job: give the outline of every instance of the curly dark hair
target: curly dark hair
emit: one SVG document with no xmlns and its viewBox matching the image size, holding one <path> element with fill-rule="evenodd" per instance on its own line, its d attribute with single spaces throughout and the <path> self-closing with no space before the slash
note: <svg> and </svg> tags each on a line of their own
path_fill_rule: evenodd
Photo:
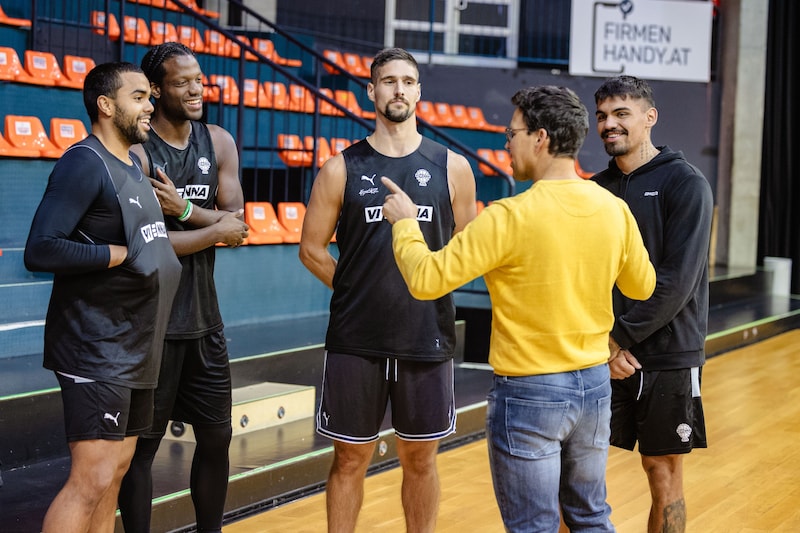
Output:
<svg viewBox="0 0 800 533">
<path fill-rule="evenodd" d="M 529 133 L 544 128 L 550 138 L 549 153 L 556 156 L 563 156 L 576 157 L 587 135 L 589 126 L 587 109 L 576 94 L 571 90 L 565 87 L 551 86 L 536 86 L 520 90 L 512 97 L 511 102 L 522 112 Z"/>
</svg>

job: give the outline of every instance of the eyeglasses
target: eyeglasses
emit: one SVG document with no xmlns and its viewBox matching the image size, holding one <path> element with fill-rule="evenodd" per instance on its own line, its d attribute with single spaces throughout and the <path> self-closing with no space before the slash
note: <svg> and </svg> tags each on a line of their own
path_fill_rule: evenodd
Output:
<svg viewBox="0 0 800 533">
<path fill-rule="evenodd" d="M 507 141 L 508 142 L 512 142 L 511 141 L 516 134 L 517 132 L 524 131 L 528 131 L 527 127 L 513 129 L 509 127 L 505 127 L 505 134 Z"/>
</svg>

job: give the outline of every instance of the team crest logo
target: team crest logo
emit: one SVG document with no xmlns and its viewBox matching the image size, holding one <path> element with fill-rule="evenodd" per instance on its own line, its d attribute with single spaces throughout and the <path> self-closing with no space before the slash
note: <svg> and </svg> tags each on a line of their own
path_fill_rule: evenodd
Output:
<svg viewBox="0 0 800 533">
<path fill-rule="evenodd" d="M 691 436 L 692 430 L 688 424 L 682 423 L 677 426 L 676 431 L 682 442 L 689 442 L 689 437 Z"/>
<path fill-rule="evenodd" d="M 206 175 L 208 174 L 211 167 L 211 164 L 209 160 L 205 157 L 201 157 L 198 161 L 198 168 L 201 170 L 202 174 Z"/>
<path fill-rule="evenodd" d="M 425 187 L 431 178 L 431 174 L 425 169 L 418 169 L 415 174 L 415 178 L 418 182 L 418 186 Z"/>
</svg>

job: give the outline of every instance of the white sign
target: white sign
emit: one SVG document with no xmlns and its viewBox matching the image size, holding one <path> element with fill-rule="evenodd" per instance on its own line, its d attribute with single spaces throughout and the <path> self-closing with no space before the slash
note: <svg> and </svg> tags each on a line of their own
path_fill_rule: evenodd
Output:
<svg viewBox="0 0 800 533">
<path fill-rule="evenodd" d="M 710 57 L 713 2 L 692 0 L 618 0 L 612 1 L 572 0 L 569 73 L 575 75 L 607 77 L 624 74 L 650 79 L 708 82 L 710 77 Z"/>
</svg>

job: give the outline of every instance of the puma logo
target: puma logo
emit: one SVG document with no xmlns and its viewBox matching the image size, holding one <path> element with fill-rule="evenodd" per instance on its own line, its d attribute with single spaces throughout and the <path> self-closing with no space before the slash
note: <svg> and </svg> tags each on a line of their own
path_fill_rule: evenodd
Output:
<svg viewBox="0 0 800 533">
<path fill-rule="evenodd" d="M 361 178 L 362 181 L 369 181 L 374 187 L 374 180 L 376 176 L 376 174 L 373 174 L 372 177 L 369 177 L 365 175 L 362 175 Z"/>
<path fill-rule="evenodd" d="M 103 418 L 105 419 L 103 420 L 112 420 L 115 424 L 115 426 L 119 427 L 118 420 L 118 418 L 120 414 L 118 411 L 116 415 L 112 415 L 109 413 L 105 413 Z"/>
<path fill-rule="evenodd" d="M 137 205 L 141 210 L 142 208 L 142 207 L 139 201 L 139 196 L 137 196 L 136 199 L 132 198 L 129 198 L 129 203 Z"/>
</svg>

